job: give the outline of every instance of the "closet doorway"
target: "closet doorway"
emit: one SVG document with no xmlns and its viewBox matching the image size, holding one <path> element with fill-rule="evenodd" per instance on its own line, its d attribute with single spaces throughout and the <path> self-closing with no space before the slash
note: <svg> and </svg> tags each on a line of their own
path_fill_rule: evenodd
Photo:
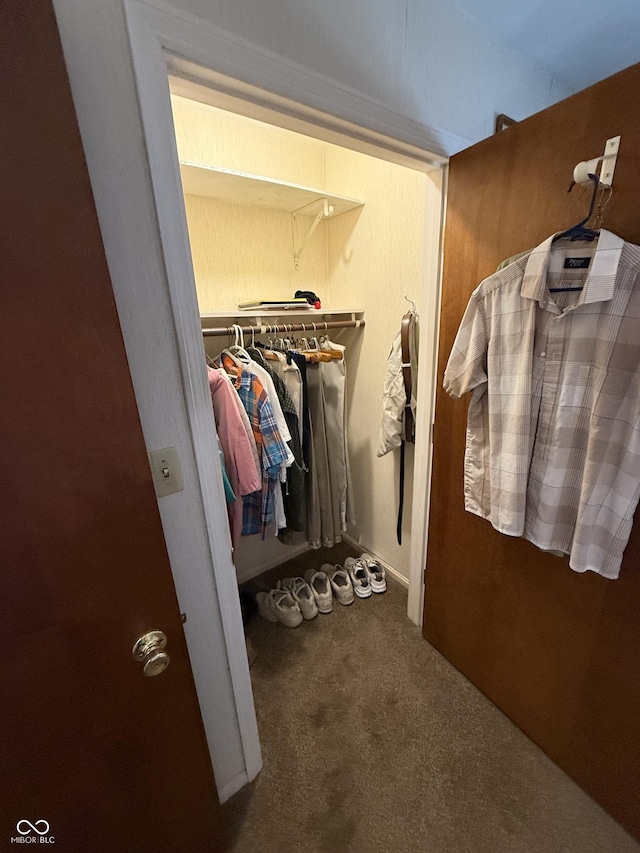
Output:
<svg viewBox="0 0 640 853">
<path fill-rule="evenodd" d="M 211 399 L 204 368 L 203 336 L 189 241 L 167 75 L 171 94 L 309 136 L 317 143 L 326 142 L 420 172 L 425 184 L 421 270 L 413 283 L 399 282 L 390 333 L 379 343 L 376 417 L 368 441 L 373 446 L 379 429 L 385 361 L 406 306 L 405 292 L 419 305 L 421 334 L 417 436 L 413 468 L 416 483 L 410 527 L 421 532 L 408 545 L 409 613 L 415 623 L 421 620 L 429 476 L 431 420 L 437 329 L 444 165 L 447 159 L 416 144 L 433 138 L 426 129 L 365 103 L 356 104 L 349 94 L 324 81 L 317 81 L 324 93 L 322 112 L 299 102 L 318 103 L 315 82 L 305 75 L 294 88 L 300 100 L 291 101 L 272 92 L 291 90 L 296 74 L 283 62 L 244 51 L 204 25 L 195 30 L 192 21 L 151 11 L 146 5 L 132 0 L 126 6 L 135 79 L 161 251 L 141 246 L 142 255 L 153 270 L 141 269 L 137 253 L 127 260 L 137 270 L 115 290 L 143 426 L 152 439 L 149 449 L 177 444 L 188 475 L 186 493 L 158 501 L 181 608 L 186 614 L 185 632 L 220 795 L 223 801 L 258 774 L 262 763 L 238 595 L 238 579 L 232 557 L 219 460 L 213 439 Z M 395 536 L 396 483 L 384 486 L 391 533 Z M 149 370 L 157 375 L 163 363 L 169 381 L 147 392 Z M 345 308 L 361 308 L 370 333 L 366 310 L 341 293 Z M 115 193 L 106 202 L 113 205 L 114 221 L 120 215 L 119 201 Z M 359 123 L 335 118 L 350 107 Z M 102 124 L 102 115 L 91 110 L 91 128 Z M 234 76 L 211 70 L 212 59 Z M 221 302 L 225 311 L 233 310 L 239 300 Z M 388 295 L 393 270 L 380 288 Z M 372 466 L 394 461 L 375 459 L 371 448 Z M 142 280 L 136 291 L 130 286 L 135 275 Z M 102 158 L 93 161 L 94 170 L 100 173 Z M 349 367 L 350 382 L 358 379 Z M 130 246 L 130 234 L 122 235 Z"/>
<path fill-rule="evenodd" d="M 389 575 L 409 590 L 409 614 L 416 622 L 421 618 L 432 404 L 440 217 L 440 171 L 427 164 L 379 151 L 366 153 L 319 138 L 311 125 L 305 133 L 282 126 L 282 117 L 274 113 L 255 119 L 247 101 L 219 107 L 217 90 L 202 91 L 172 77 L 172 111 L 201 328 L 206 332 L 236 324 L 260 326 L 293 323 L 338 324 L 341 320 L 363 322 L 365 327 L 330 330 L 332 340 L 346 347 L 347 381 L 347 431 L 356 522 L 335 538 L 359 552 L 367 551 L 383 562 Z M 377 458 L 387 354 L 409 306 L 404 295 L 416 303 L 421 318 L 420 377 L 417 443 L 407 449 L 402 546 L 396 536 L 399 477 L 399 452 Z M 241 584 L 309 550 L 305 535 L 294 537 L 293 544 L 283 545 L 271 531 L 264 542 L 259 535 L 240 538 L 233 554 L 234 580 Z M 322 309 L 301 315 L 238 310 L 240 302 L 293 298 L 297 290 L 316 292 L 322 299 Z M 209 361 L 214 361 L 233 336 L 207 334 L 203 341 Z M 220 503 L 212 509 L 223 524 L 226 508 Z M 245 345 L 270 337 L 246 333 Z M 331 563 L 342 562 L 338 550 L 326 558 Z"/>
<path fill-rule="evenodd" d="M 260 333 L 261 329 L 307 324 L 306 337 L 312 347 L 331 323 L 330 339 L 345 346 L 347 438 L 351 470 L 349 527 L 323 532 L 319 539 L 295 534 L 289 544 L 282 544 L 271 530 L 263 540 L 258 534 L 237 539 L 233 560 L 240 583 L 321 544 L 329 547 L 343 540 L 381 560 L 390 576 L 408 588 L 411 569 L 414 474 L 414 446 L 407 443 L 404 515 L 401 546 L 396 535 L 399 477 L 399 452 L 377 457 L 387 354 L 404 313 L 411 307 L 405 296 L 422 307 L 428 237 L 426 220 L 429 179 L 425 172 L 353 150 L 295 131 L 173 94 L 172 108 L 198 304 L 208 360 L 212 365 L 235 334 L 219 332 L 241 323 L 246 347 L 279 335 Z M 315 292 L 322 299 L 321 309 L 240 309 L 241 303 L 293 299 L 297 291 Z M 425 436 L 421 432 L 417 440 L 420 452 Z"/>
</svg>

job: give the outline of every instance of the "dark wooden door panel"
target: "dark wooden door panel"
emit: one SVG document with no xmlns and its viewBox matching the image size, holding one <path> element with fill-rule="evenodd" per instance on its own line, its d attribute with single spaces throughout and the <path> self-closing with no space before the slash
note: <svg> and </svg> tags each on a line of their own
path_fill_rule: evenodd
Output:
<svg viewBox="0 0 640 853">
<path fill-rule="evenodd" d="M 545 554 L 527 542 L 498 534 L 488 523 L 464 511 L 462 483 L 467 402 L 451 400 L 440 388 L 437 396 L 425 609 L 424 636 L 492 700 L 586 790 L 631 831 L 640 837 L 640 640 L 640 525 L 636 521 L 619 580 L 611 581 L 592 574 L 578 575 L 569 568 L 567 560 Z M 588 191 L 580 187 L 566 194 L 576 163 L 603 153 L 606 138 L 622 134 L 612 200 L 606 211 L 606 227 L 631 242 L 640 243 L 640 113 L 632 107 L 640 95 L 640 66 L 635 66 L 453 157 L 449 175 L 438 374 L 440 383 L 453 340 L 471 292 L 503 259 L 539 244 L 545 237 L 578 221 L 588 208 Z"/>
<path fill-rule="evenodd" d="M 2 281 L 0 287 L 0 514 L 3 532 L 0 541 L 0 849 L 8 849 L 18 822 L 46 820 L 59 851 L 177 851 L 213 849 L 220 838 L 219 807 L 128 367 L 52 6 L 44 0 L 2 2 L 0 14 L 0 51 L 4 82 L 1 88 L 0 187 Z M 146 678 L 130 654 L 135 638 L 152 627 L 168 633 L 171 665 L 160 677 Z"/>
</svg>

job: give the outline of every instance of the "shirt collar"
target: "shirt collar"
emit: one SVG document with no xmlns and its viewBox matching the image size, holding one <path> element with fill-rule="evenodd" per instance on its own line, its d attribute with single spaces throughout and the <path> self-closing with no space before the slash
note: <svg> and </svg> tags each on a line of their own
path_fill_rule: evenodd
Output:
<svg viewBox="0 0 640 853">
<path fill-rule="evenodd" d="M 624 242 L 620 237 L 603 229 L 599 234 L 598 240 L 592 263 L 580 297 L 580 304 L 610 300 L 613 295 L 616 275 Z M 561 231 L 548 238 L 531 252 L 525 266 L 521 289 L 521 296 L 539 301 L 543 308 L 546 303 L 546 275 L 553 241 Z"/>
</svg>

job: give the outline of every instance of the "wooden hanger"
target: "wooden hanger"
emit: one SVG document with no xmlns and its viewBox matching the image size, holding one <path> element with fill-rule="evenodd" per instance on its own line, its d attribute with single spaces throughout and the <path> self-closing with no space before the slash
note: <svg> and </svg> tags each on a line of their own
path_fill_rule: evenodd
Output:
<svg viewBox="0 0 640 853">
<path fill-rule="evenodd" d="M 312 363 L 325 362 L 329 362 L 332 360 L 331 356 L 328 352 L 324 352 L 315 350 L 301 350 L 300 353 L 304 356 L 306 361 Z"/>
</svg>

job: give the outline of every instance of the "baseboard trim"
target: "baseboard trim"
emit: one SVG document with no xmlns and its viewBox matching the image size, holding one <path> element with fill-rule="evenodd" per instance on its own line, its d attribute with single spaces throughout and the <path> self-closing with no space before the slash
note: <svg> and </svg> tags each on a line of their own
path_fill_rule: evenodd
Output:
<svg viewBox="0 0 640 853">
<path fill-rule="evenodd" d="M 308 543 L 304 543 L 296 546 L 292 546 L 284 559 L 282 555 L 278 555 L 265 562 L 262 562 L 258 565 L 253 565 L 245 568 L 241 571 L 236 569 L 237 580 L 239 584 L 246 582 L 260 575 L 265 572 L 282 564 L 288 560 L 297 557 L 310 550 Z"/>
<path fill-rule="evenodd" d="M 347 534 L 343 533 L 342 538 L 355 548 L 365 551 L 373 556 L 384 566 L 386 573 L 405 588 L 409 589 L 409 579 L 405 577 L 396 569 L 385 561 L 369 546 L 364 542 L 359 542 Z"/>
</svg>

